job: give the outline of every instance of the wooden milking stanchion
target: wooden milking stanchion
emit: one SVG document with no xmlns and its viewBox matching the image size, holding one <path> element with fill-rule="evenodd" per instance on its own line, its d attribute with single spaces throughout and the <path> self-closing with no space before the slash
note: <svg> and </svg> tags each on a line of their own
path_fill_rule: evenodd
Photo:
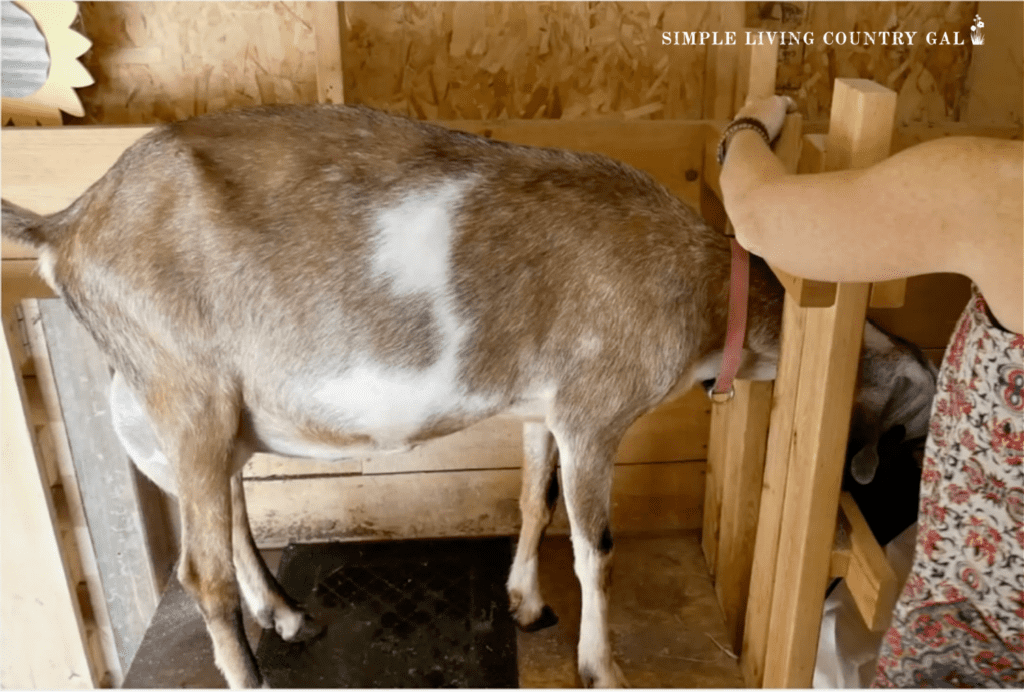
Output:
<svg viewBox="0 0 1024 692">
<path fill-rule="evenodd" d="M 712 410 L 708 451 L 702 545 L 709 570 L 715 581 L 715 588 L 734 650 L 738 650 L 741 643 L 761 494 L 762 474 L 773 386 L 771 381 L 737 380 L 734 384 L 734 396 L 728 401 L 714 403 Z M 748 98 L 766 98 L 774 93 L 778 46 L 752 46 L 740 54 L 735 103 L 738 109 Z M 793 171 L 800 142 L 801 118 L 795 115 L 788 117 L 776 149 L 792 152 Z M 726 235 L 732 235 L 731 223 L 726 223 Z"/>
<path fill-rule="evenodd" d="M 809 687 L 812 681 L 823 602 L 828 579 L 847 437 L 870 284 L 837 284 L 833 304 L 826 307 L 802 307 L 801 297 L 788 289 L 784 311 L 781 351 L 761 505 L 741 664 L 748 685 L 771 687 Z M 838 79 L 835 84 L 830 126 L 824 156 L 826 171 L 869 166 L 889 156 L 896 94 L 870 81 Z"/>
</svg>

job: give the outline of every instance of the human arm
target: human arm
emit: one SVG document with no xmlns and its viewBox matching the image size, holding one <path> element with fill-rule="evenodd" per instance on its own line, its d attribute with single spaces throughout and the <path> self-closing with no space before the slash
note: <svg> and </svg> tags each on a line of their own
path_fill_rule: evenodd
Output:
<svg viewBox="0 0 1024 692">
<path fill-rule="evenodd" d="M 802 277 L 828 281 L 877 281 L 933 272 L 957 272 L 976 282 L 1000 324 L 1016 332 L 1024 331 L 1024 235 L 1022 165 L 1024 154 L 1021 142 L 980 138 L 946 138 L 914 146 L 870 168 L 813 175 L 789 176 L 758 134 L 745 129 L 732 137 L 721 176 L 724 202 L 740 244 L 786 272 Z"/>
</svg>

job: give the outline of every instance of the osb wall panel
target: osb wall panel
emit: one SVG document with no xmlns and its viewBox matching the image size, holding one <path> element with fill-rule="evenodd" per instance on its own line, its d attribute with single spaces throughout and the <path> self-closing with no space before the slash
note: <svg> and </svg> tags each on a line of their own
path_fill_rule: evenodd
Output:
<svg viewBox="0 0 1024 692">
<path fill-rule="evenodd" d="M 116 124 L 164 122 L 226 108 L 269 103 L 316 102 L 316 72 L 314 36 L 309 5 L 305 2 L 82 2 L 81 7 L 81 31 L 93 41 L 93 48 L 81 58 L 97 83 L 79 91 L 86 111 L 85 117 L 71 122 Z"/>
<path fill-rule="evenodd" d="M 704 3 L 608 2 L 447 3 L 443 2 L 372 3 L 346 3 L 349 32 L 344 55 L 346 100 L 406 113 L 421 118 L 577 118 L 621 114 L 625 117 L 700 118 L 707 47 L 678 48 L 660 45 L 661 26 L 685 27 L 696 31 L 717 29 L 719 10 Z"/>
<path fill-rule="evenodd" d="M 785 45 L 780 52 L 778 88 L 796 98 L 809 121 L 826 119 L 831 105 L 831 87 L 835 77 L 864 77 L 898 91 L 898 124 L 932 124 L 962 120 L 971 107 L 972 60 L 978 49 L 972 46 L 928 46 L 922 39 L 927 31 L 957 31 L 966 38 L 980 3 L 801 2 L 687 3 L 649 2 L 346 2 L 346 38 L 343 50 L 346 100 L 428 119 L 531 118 L 702 118 L 716 88 L 709 58 L 721 58 L 723 46 L 661 46 L 662 30 L 741 32 L 747 27 L 815 34 L 813 44 Z M 310 8 L 305 2 L 82 2 L 82 29 L 95 43 L 84 61 L 97 83 L 80 91 L 88 115 L 77 123 L 154 123 L 233 106 L 315 100 L 315 45 Z M 825 31 L 895 31 L 919 31 L 913 46 L 825 45 Z M 990 55 L 976 82 L 1020 84 L 1019 50 Z M 989 123 L 998 125 L 1019 123 L 1019 106 Z"/>
<path fill-rule="evenodd" d="M 747 25 L 776 31 L 811 32 L 815 36 L 814 44 L 783 45 L 780 51 L 777 85 L 780 92 L 793 96 L 808 120 L 827 118 L 831 107 L 832 84 L 837 77 L 867 78 L 889 87 L 898 93 L 896 116 L 897 125 L 959 121 L 965 100 L 967 76 L 974 48 L 969 39 L 972 21 L 979 7 L 976 2 L 841 2 L 752 2 L 747 4 Z M 912 45 L 829 45 L 824 41 L 825 33 L 830 32 L 917 32 Z M 927 32 L 957 32 L 966 45 L 928 45 L 925 39 Z"/>
</svg>

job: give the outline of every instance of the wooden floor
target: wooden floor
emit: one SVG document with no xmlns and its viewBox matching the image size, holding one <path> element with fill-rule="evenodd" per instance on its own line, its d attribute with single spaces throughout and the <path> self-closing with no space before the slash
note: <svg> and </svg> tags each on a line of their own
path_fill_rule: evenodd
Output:
<svg viewBox="0 0 1024 692">
<path fill-rule="evenodd" d="M 744 683 L 734 656 L 723 646 L 727 640 L 723 621 L 700 547 L 698 531 L 659 536 L 617 537 L 611 590 L 610 625 L 615 656 L 630 686 L 645 688 L 683 688 L 742 687 Z M 575 650 L 579 625 L 580 591 L 572 569 L 571 547 L 568 537 L 546 537 L 540 552 L 542 594 L 561 620 L 555 627 L 533 633 L 518 633 L 520 686 L 525 687 L 559 688 L 580 686 L 575 667 Z"/>
</svg>

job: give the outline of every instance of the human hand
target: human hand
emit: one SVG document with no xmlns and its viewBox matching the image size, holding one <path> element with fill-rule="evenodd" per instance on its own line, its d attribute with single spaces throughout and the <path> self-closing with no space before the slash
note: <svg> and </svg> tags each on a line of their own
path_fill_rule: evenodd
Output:
<svg viewBox="0 0 1024 692">
<path fill-rule="evenodd" d="M 737 113 L 735 118 L 746 117 L 753 118 L 764 124 L 768 132 L 769 138 L 772 142 L 778 136 L 783 126 L 786 114 L 797 110 L 795 100 L 787 96 L 776 96 L 749 100 Z"/>
</svg>

